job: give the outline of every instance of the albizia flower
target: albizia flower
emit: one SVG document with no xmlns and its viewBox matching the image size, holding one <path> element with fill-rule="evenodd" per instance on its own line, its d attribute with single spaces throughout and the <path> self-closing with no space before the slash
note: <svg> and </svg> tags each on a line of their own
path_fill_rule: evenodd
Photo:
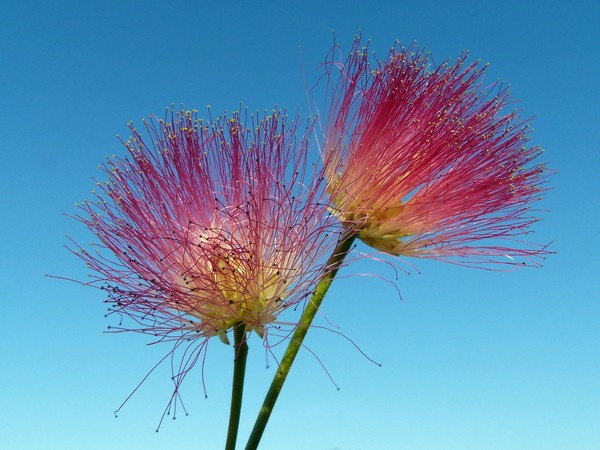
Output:
<svg viewBox="0 0 600 450">
<path fill-rule="evenodd" d="M 197 118 L 197 111 L 170 111 L 164 120 L 152 118 L 146 123 L 147 139 L 130 124 L 132 137 L 124 143 L 129 154 L 124 158 L 113 157 L 103 166 L 109 180 L 99 184 L 97 199 L 79 205 L 85 214 L 78 217 L 99 239 L 97 252 L 82 250 L 78 254 L 95 273 L 90 283 L 107 292 L 111 314 L 129 316 L 139 325 L 116 330 L 132 330 L 156 336 L 160 341 L 172 340 L 176 346 L 186 342 L 199 343 L 194 352 L 187 348 L 181 367 L 174 367 L 175 375 L 183 376 L 198 358 L 198 350 L 209 337 L 218 336 L 227 343 L 227 331 L 239 324 L 263 337 L 285 309 L 296 306 L 312 293 L 319 276 L 325 272 L 323 263 L 337 243 L 324 197 L 323 174 L 307 160 L 309 124 L 299 138 L 295 134 L 299 129 L 299 119 L 288 119 L 283 112 L 274 112 L 262 119 L 240 112 L 205 122 Z"/>
<path fill-rule="evenodd" d="M 326 61 L 328 98 L 325 140 L 322 151 L 327 168 L 328 186 L 335 211 L 345 224 L 356 228 L 359 238 L 372 247 L 390 254 L 450 260 L 462 264 L 482 263 L 539 264 L 539 257 L 545 253 L 544 246 L 525 243 L 521 238 L 538 218 L 531 214 L 530 205 L 540 197 L 546 176 L 545 164 L 533 162 L 542 150 L 536 146 L 528 146 L 529 128 L 527 121 L 520 120 L 515 111 L 504 111 L 511 102 L 507 88 L 498 82 L 486 88 L 482 83 L 485 67 L 479 70 L 477 62 L 465 66 L 466 54 L 453 64 L 446 63 L 436 67 L 428 54 L 414 45 L 406 49 L 396 43 L 385 62 L 370 63 L 369 53 L 357 37 L 345 62 L 337 60 L 337 47 L 333 48 Z"/>
</svg>

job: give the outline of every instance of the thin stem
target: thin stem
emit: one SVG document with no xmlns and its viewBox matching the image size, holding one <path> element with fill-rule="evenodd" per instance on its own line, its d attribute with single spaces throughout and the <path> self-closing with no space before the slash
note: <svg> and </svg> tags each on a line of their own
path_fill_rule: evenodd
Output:
<svg viewBox="0 0 600 450">
<path fill-rule="evenodd" d="M 326 264 L 327 272 L 321 279 L 316 288 L 302 315 L 299 323 L 289 343 L 266 396 L 246 446 L 246 450 L 256 450 L 276 401 L 303 341 L 325 295 L 344 259 L 348 253 L 356 237 L 355 233 L 346 230 L 342 235 L 336 248 Z"/>
<path fill-rule="evenodd" d="M 229 425 L 225 450 L 234 450 L 235 448 L 239 425 L 242 402 L 246 363 L 248 348 L 246 340 L 246 326 L 243 322 L 233 326 L 234 342 L 234 350 L 235 354 L 234 365 L 231 406 L 230 412 Z"/>
</svg>

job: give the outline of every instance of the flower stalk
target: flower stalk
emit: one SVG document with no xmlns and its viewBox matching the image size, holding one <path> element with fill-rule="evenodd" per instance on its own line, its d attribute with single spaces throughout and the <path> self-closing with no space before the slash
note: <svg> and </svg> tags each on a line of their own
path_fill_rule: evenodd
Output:
<svg viewBox="0 0 600 450">
<path fill-rule="evenodd" d="M 235 355 L 232 388 L 232 393 L 230 413 L 229 424 L 225 450 L 235 450 L 240 418 L 242 402 L 246 363 L 248 351 L 248 347 L 246 337 L 246 324 L 240 323 L 233 327 L 234 341 L 234 349 Z"/>
<path fill-rule="evenodd" d="M 311 299 L 307 304 L 296 329 L 290 341 L 268 391 L 246 446 L 246 450 L 255 450 L 258 446 L 276 401 L 309 328 L 327 292 L 343 261 L 349 252 L 353 243 L 357 236 L 353 229 L 347 228 L 341 236 L 337 246 L 326 264 L 327 271 L 318 284 Z"/>
</svg>

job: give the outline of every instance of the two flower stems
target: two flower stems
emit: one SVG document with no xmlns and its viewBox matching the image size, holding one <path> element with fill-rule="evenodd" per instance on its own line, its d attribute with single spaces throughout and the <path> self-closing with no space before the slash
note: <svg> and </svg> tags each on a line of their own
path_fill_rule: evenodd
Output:
<svg viewBox="0 0 600 450">
<path fill-rule="evenodd" d="M 324 297 L 356 238 L 356 234 L 347 228 L 341 235 L 335 250 L 325 265 L 325 272 L 318 284 L 310 300 L 307 304 L 285 352 L 264 401 L 246 446 L 246 450 L 256 450 L 259 443 L 276 401 L 309 328 L 322 302 Z M 227 441 L 226 450 L 234 450 L 240 415 L 246 357 L 248 349 L 245 336 L 246 328 L 242 323 L 234 328 L 234 350 L 236 354 L 234 368 L 230 422 Z"/>
</svg>

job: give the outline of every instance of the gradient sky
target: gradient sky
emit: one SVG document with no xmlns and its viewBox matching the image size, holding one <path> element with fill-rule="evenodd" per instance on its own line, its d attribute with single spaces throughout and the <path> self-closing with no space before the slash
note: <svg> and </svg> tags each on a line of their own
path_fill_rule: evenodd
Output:
<svg viewBox="0 0 600 450">
<path fill-rule="evenodd" d="M 169 366 L 156 370 L 115 419 L 113 412 L 169 348 L 145 345 L 150 339 L 137 334 L 105 335 L 109 324 L 100 292 L 43 275 L 47 273 L 85 280 L 87 269 L 63 248 L 69 234 L 84 241 L 91 239 L 79 224 L 62 214 L 74 212 L 73 204 L 88 197 L 104 155 L 124 153 L 114 134 L 127 134 L 126 122 L 164 111 L 172 102 L 201 110 L 210 103 L 214 112 L 236 109 L 241 100 L 252 109 L 271 109 L 275 104 L 308 114 L 303 75 L 310 86 L 318 77 L 317 67 L 331 46 L 333 28 L 345 50 L 359 28 L 382 56 L 397 39 L 427 46 L 438 63 L 470 49 L 472 58 L 491 63 L 488 78 L 507 81 L 525 116 L 535 116 L 533 142 L 543 145 L 549 166 L 558 172 L 541 207 L 549 210 L 531 238 L 541 242 L 555 241 L 544 268 L 503 273 L 461 268 L 438 262 L 413 261 L 422 273 L 399 274 L 400 301 L 394 287 L 381 279 L 395 277 L 388 267 L 368 260 L 343 272 L 376 275 L 337 279 L 322 309 L 328 320 L 382 366 L 371 364 L 348 341 L 331 332 L 313 328 L 306 341 L 340 387 L 338 392 L 317 360 L 306 351 L 300 355 L 277 404 L 261 448 L 268 450 L 531 449 L 600 449 L 600 400 L 599 185 L 600 43 L 598 2 L 586 1 L 425 2 L 340 0 L 295 2 L 119 1 L 87 2 L 58 0 L 51 2 L 3 2 L 0 35 L 0 145 L 2 150 L 0 296 L 0 449 L 41 450 L 219 449 L 225 445 L 233 351 L 217 341 L 210 344 L 204 372 L 208 398 L 204 399 L 200 366 L 186 379 L 182 393 L 189 415 L 165 422 L 159 433 L 153 432 L 171 393 Z M 273 359 L 268 369 L 260 340 L 252 338 L 239 442 L 244 444 L 274 371 Z"/>
</svg>

